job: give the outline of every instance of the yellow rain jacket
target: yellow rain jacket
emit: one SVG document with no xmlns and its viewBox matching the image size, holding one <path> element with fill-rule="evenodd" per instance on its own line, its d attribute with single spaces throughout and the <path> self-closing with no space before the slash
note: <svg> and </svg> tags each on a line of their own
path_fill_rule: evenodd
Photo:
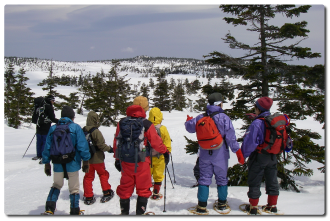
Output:
<svg viewBox="0 0 330 221">
<path fill-rule="evenodd" d="M 160 134 L 163 142 L 169 152 L 171 153 L 171 139 L 167 129 L 164 125 L 160 125 L 163 119 L 163 115 L 159 108 L 155 107 L 150 110 L 148 120 L 152 122 L 155 126 L 155 127 L 160 129 Z M 164 156 L 153 150 L 152 155 L 153 155 L 152 160 L 151 174 L 154 180 L 154 182 L 160 182 L 164 179 L 165 161 Z"/>
</svg>

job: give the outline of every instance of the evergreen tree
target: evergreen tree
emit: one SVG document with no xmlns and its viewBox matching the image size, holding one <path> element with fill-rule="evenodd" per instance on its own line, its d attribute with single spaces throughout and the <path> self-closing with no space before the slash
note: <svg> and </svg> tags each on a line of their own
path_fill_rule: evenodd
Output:
<svg viewBox="0 0 330 221">
<path fill-rule="evenodd" d="M 16 81 L 12 84 L 13 89 L 8 95 L 9 100 L 10 98 L 10 112 L 8 115 L 8 126 L 18 129 L 19 126 L 24 122 L 28 123 L 32 121 L 31 120 L 34 104 L 33 106 L 33 100 L 34 100 L 32 96 L 34 95 L 30 88 L 26 87 L 27 83 L 26 83 L 29 78 L 25 77 L 26 71 L 22 68 L 21 68 L 18 73 L 16 77 Z"/>
<path fill-rule="evenodd" d="M 155 85 L 153 79 L 151 78 L 149 78 L 149 87 L 153 89 L 154 89 Z"/>
<path fill-rule="evenodd" d="M 157 75 L 157 83 L 155 86 L 153 102 L 154 102 L 154 107 L 158 107 L 161 111 L 169 111 L 170 109 L 170 103 L 169 96 L 168 83 L 166 79 L 166 74 L 164 71 L 160 71 Z"/>
<path fill-rule="evenodd" d="M 185 93 L 183 85 L 181 81 L 182 80 L 178 80 L 178 84 L 175 86 L 173 92 L 172 90 L 171 101 L 172 99 L 171 105 L 171 109 L 175 109 L 181 111 L 185 108 L 187 104 L 186 103 Z"/>
<path fill-rule="evenodd" d="M 108 126 L 117 124 L 116 120 L 119 114 L 125 114 L 126 109 L 128 105 L 128 102 L 131 91 L 129 83 L 128 84 L 129 79 L 124 78 L 128 75 L 120 76 L 118 73 L 118 69 L 120 65 L 119 61 L 113 60 L 111 69 L 106 75 L 103 70 L 94 76 L 89 84 L 85 84 L 81 89 L 86 96 L 84 103 L 84 107 L 89 110 L 100 112 L 100 121 L 102 125 Z"/>
<path fill-rule="evenodd" d="M 288 18 L 297 17 L 302 13 L 306 13 L 311 6 L 305 5 L 297 7 L 293 5 L 220 5 L 222 11 L 236 16 L 223 18 L 228 24 L 239 25 L 246 25 L 250 23 L 252 27 L 246 30 L 258 33 L 257 44 L 249 45 L 238 41 L 229 32 L 223 40 L 233 49 L 241 49 L 248 53 L 237 58 L 215 51 L 207 55 L 206 63 L 224 67 L 231 70 L 231 74 L 241 77 L 249 82 L 244 85 L 229 86 L 228 90 L 239 90 L 237 101 L 232 103 L 233 109 L 227 114 L 233 119 L 242 118 L 246 123 L 241 129 L 246 129 L 251 122 L 243 116 L 248 111 L 252 111 L 255 100 L 263 96 L 268 96 L 278 103 L 279 111 L 288 114 L 291 119 L 291 136 L 294 141 L 294 148 L 285 160 L 281 154 L 277 156 L 279 160 L 278 169 L 278 176 L 281 180 L 280 186 L 286 189 L 290 187 L 299 192 L 292 175 L 311 175 L 313 171 L 306 166 L 312 159 L 324 164 L 324 146 L 317 145 L 310 139 L 320 139 L 319 134 L 297 128 L 292 121 L 296 119 L 304 119 L 308 116 L 314 116 L 319 122 L 324 123 L 324 92 L 316 87 L 315 79 L 324 79 L 324 65 L 318 65 L 311 67 L 300 65 L 290 65 L 285 63 L 288 59 L 303 59 L 320 57 L 320 53 L 312 53 L 310 48 L 298 46 L 300 42 L 307 37 L 307 22 L 286 23 L 280 27 L 268 24 L 270 20 L 274 18 L 276 14 L 282 14 Z M 228 171 L 229 180 L 236 180 L 235 185 L 244 185 L 245 166 L 235 166 Z M 312 81 L 307 78 L 311 73 L 315 76 Z M 293 165 L 293 169 L 286 169 L 284 165 Z M 324 171 L 324 166 L 319 170 Z M 292 43 L 294 39 L 298 41 Z"/>
<path fill-rule="evenodd" d="M 13 86 L 16 82 L 15 74 L 14 70 L 14 66 L 12 62 L 11 61 L 8 65 L 4 74 L 5 79 L 4 96 L 4 113 L 6 120 L 11 111 L 10 107 L 12 99 L 11 96 L 13 96 Z"/>
<path fill-rule="evenodd" d="M 140 88 L 140 92 L 141 96 L 143 96 L 147 98 L 149 101 L 149 94 L 150 90 L 148 86 L 149 85 L 147 85 L 144 83 L 143 82 Z"/>
</svg>

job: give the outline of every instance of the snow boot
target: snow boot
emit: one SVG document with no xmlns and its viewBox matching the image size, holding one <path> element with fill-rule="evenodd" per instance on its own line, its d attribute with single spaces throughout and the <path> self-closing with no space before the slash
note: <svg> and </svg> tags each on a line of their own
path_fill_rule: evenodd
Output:
<svg viewBox="0 0 330 221">
<path fill-rule="evenodd" d="M 39 164 L 44 164 L 42 162 L 42 158 L 40 158 Z"/>
<path fill-rule="evenodd" d="M 120 204 L 121 214 L 119 215 L 129 215 L 130 203 L 130 198 L 126 199 L 120 199 Z"/>
<path fill-rule="evenodd" d="M 268 195 L 268 197 L 267 201 L 268 201 L 267 205 L 263 206 L 262 205 L 262 210 L 266 212 L 277 213 L 277 206 L 276 208 L 277 203 L 278 195 Z"/>
<path fill-rule="evenodd" d="M 78 193 L 73 193 L 75 194 L 70 194 L 70 215 L 84 215 L 80 213 L 80 209 L 79 204 L 80 194 Z"/>
<path fill-rule="evenodd" d="M 151 199 L 155 200 L 159 200 L 161 197 L 161 195 L 159 193 L 161 186 L 161 182 L 155 182 L 154 185 L 153 196 L 152 194 Z"/>
<path fill-rule="evenodd" d="M 33 160 L 38 160 L 42 158 L 40 157 L 36 156 L 31 159 Z"/>
<path fill-rule="evenodd" d="M 85 197 L 83 198 L 85 206 L 86 205 L 90 205 L 94 204 L 96 200 L 94 196 L 90 197 Z"/>
<path fill-rule="evenodd" d="M 227 200 L 219 200 L 218 198 L 218 202 L 217 209 L 222 211 L 226 209 L 227 207 Z"/>
<path fill-rule="evenodd" d="M 250 205 L 246 205 L 245 210 L 251 215 L 257 215 L 258 213 L 258 206 L 259 198 L 255 199 L 249 198 Z"/>
<path fill-rule="evenodd" d="M 145 214 L 147 206 L 148 200 L 148 199 L 149 198 L 145 197 L 138 196 L 136 206 L 136 215 L 141 215 Z"/>
<path fill-rule="evenodd" d="M 102 203 L 108 202 L 109 201 L 113 198 L 114 194 L 114 192 L 111 188 L 110 190 L 103 191 L 103 195 L 100 201 Z"/>
<path fill-rule="evenodd" d="M 204 202 L 198 201 L 198 205 L 196 211 L 198 213 L 202 214 L 206 214 L 207 212 L 206 208 L 207 206 L 207 202 Z"/>
<path fill-rule="evenodd" d="M 60 192 L 60 190 L 54 187 L 51 187 L 50 191 L 48 195 L 45 207 L 45 211 L 54 214 L 56 207 L 56 203 L 58 199 Z"/>
</svg>

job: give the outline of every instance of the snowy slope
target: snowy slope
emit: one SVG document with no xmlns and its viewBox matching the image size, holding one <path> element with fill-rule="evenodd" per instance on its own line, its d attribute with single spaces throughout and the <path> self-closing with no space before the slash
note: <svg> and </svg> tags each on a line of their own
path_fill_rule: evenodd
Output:
<svg viewBox="0 0 330 221">
<path fill-rule="evenodd" d="M 43 166 L 30 159 L 36 155 L 36 141 L 33 141 L 24 158 L 22 157 L 35 133 L 35 125 L 25 125 L 18 129 L 9 128 L 4 124 L 4 207 L 4 214 L 8 216 L 15 215 L 37 215 L 44 211 L 45 202 L 52 183 L 52 177 L 47 177 L 43 171 Z M 164 200 L 156 201 L 149 200 L 147 211 L 152 211 L 159 215 L 192 215 L 186 210 L 197 204 L 197 188 L 189 188 L 196 182 L 192 172 L 197 156 L 186 154 L 184 149 L 186 144 L 184 136 L 195 140 L 195 134 L 190 134 L 184 130 L 184 124 L 187 114 L 196 117 L 198 113 L 174 111 L 164 113 L 164 120 L 162 124 L 167 127 L 173 141 L 172 146 L 173 162 L 176 182 L 173 188 L 169 177 L 167 175 L 166 190 L 166 212 L 164 212 Z M 309 166 L 314 169 L 314 175 L 310 177 L 301 176 L 296 178 L 297 182 L 301 188 L 301 193 L 290 191 L 281 190 L 278 202 L 278 209 L 287 215 L 325 215 L 325 175 L 320 173 L 316 168 L 321 166 L 318 162 L 313 162 Z M 87 206 L 80 200 L 80 207 L 84 210 L 86 215 L 120 215 L 119 199 L 117 195 L 109 202 L 103 204 L 99 202 L 102 192 L 97 174 L 94 183 L 94 191 L 97 201 L 94 205 Z M 232 211 L 229 215 L 246 215 L 239 210 L 239 205 L 248 202 L 247 193 L 249 187 L 228 187 L 228 201 Z M 47 76 L 47 72 L 35 70 L 27 72 L 29 79 L 28 86 L 39 96 L 44 94 L 41 87 L 35 85 Z M 110 173 L 109 181 L 114 191 L 119 184 L 120 174 L 115 168 L 113 154 L 106 153 L 106 167 Z M 66 180 L 57 204 L 57 215 L 68 215 L 70 210 L 67 182 Z M 295 121 L 298 127 L 311 129 L 321 134 L 323 138 L 315 142 L 324 146 L 324 132 L 321 124 L 309 118 L 304 121 Z M 210 193 L 208 203 L 208 208 L 211 215 L 219 215 L 212 208 L 214 202 L 217 198 L 216 186 L 215 181 L 210 187 Z M 83 65 L 87 72 L 96 73 L 102 69 L 106 72 L 111 68 L 107 65 L 103 66 L 96 63 L 87 63 Z M 112 144 L 115 131 L 115 127 L 102 127 L 100 129 L 104 136 L 107 144 Z M 139 81 L 148 83 L 148 78 L 142 78 L 133 73 L 129 73 L 130 81 L 135 84 Z M 75 122 L 83 127 L 86 122 L 87 111 L 82 115 L 76 115 Z M 56 89 L 66 95 L 76 90 L 76 88 L 63 86 Z M 135 205 L 137 196 L 135 192 L 131 198 L 131 215 L 135 215 Z M 168 79 L 172 77 L 184 79 L 188 77 L 191 82 L 197 77 L 193 75 L 170 75 Z M 84 174 L 80 170 L 80 195 L 82 200 L 83 192 L 82 182 Z M 231 152 L 229 166 L 237 163 L 236 155 Z M 267 196 L 263 189 L 260 204 L 266 204 Z M 173 170 L 171 162 L 169 168 L 172 181 L 174 182 Z M 237 129 L 241 127 L 241 121 L 232 122 Z M 244 132 L 236 130 L 237 137 L 241 137 Z M 230 108 L 230 104 L 226 102 L 224 109 Z M 56 116 L 60 118 L 60 111 L 55 111 Z M 239 79 L 234 79 L 233 83 L 238 83 Z M 206 83 L 207 79 L 198 79 Z M 276 109 L 275 103 L 271 111 Z M 162 185 L 161 193 L 165 193 Z M 73 74 L 77 73 L 67 72 Z"/>
</svg>

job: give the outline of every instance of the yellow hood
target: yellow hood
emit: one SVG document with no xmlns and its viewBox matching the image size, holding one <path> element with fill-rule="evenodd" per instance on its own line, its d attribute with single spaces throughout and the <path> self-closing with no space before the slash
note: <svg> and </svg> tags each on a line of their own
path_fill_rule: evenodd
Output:
<svg viewBox="0 0 330 221">
<path fill-rule="evenodd" d="M 161 123 L 163 119 L 163 115 L 160 109 L 156 107 L 155 107 L 151 109 L 149 113 L 149 117 L 148 120 L 152 122 L 155 125 L 157 125 Z"/>
</svg>

